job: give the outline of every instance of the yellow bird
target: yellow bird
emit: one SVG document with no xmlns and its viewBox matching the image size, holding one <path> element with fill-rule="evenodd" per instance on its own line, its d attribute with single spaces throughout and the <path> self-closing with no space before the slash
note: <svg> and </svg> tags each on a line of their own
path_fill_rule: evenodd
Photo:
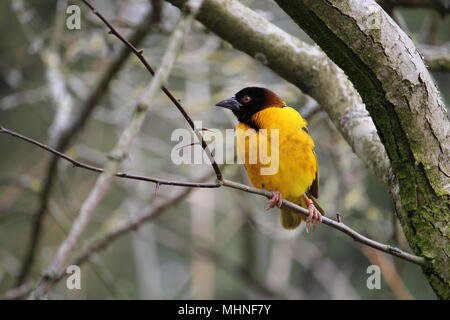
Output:
<svg viewBox="0 0 450 320">
<path fill-rule="evenodd" d="M 218 102 L 216 106 L 223 107 L 231 110 L 237 118 L 239 122 L 236 127 L 236 140 L 237 152 L 243 161 L 250 180 L 255 187 L 271 191 L 273 196 L 268 203 L 268 208 L 281 207 L 283 198 L 308 209 L 310 215 L 306 219 L 308 229 L 311 222 L 316 227 L 317 222 L 321 222 L 323 211 L 315 200 L 319 195 L 319 168 L 317 159 L 314 149 L 314 143 L 308 131 L 306 120 L 294 109 L 290 107 L 278 96 L 273 92 L 265 88 L 255 87 L 248 87 L 241 90 L 233 97 Z M 293 229 L 299 226 L 304 217 L 300 214 L 287 208 L 281 208 L 281 222 L 283 227 L 287 229 Z"/>
</svg>

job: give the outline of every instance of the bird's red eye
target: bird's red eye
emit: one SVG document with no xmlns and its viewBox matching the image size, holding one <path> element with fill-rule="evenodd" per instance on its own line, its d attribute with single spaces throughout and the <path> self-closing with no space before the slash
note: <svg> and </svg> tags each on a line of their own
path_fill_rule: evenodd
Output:
<svg viewBox="0 0 450 320">
<path fill-rule="evenodd" d="M 251 101 L 251 97 L 247 95 L 243 97 L 243 102 L 246 103 L 247 103 Z"/>
</svg>

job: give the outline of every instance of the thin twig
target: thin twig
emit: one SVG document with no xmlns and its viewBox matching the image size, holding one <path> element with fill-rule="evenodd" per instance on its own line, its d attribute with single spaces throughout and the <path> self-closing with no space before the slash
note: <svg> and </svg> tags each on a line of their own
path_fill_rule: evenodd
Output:
<svg viewBox="0 0 450 320">
<path fill-rule="evenodd" d="M 322 223 L 340 231 L 348 235 L 356 241 L 364 244 L 379 250 L 385 252 L 421 266 L 425 266 L 427 264 L 427 260 L 423 257 L 416 256 L 412 254 L 403 251 L 395 247 L 381 243 L 365 237 L 343 223 L 342 222 L 338 222 L 324 216 L 322 219 Z M 270 199 L 273 196 L 271 192 L 255 188 L 232 181 L 224 179 L 220 183 L 224 186 L 264 196 Z M 294 210 L 299 213 L 303 214 L 304 216 L 308 216 L 309 214 L 308 210 L 300 206 L 286 200 L 283 200 L 283 206 L 287 207 Z"/>
<path fill-rule="evenodd" d="M 129 57 L 131 53 L 128 47 L 123 47 L 120 51 L 117 56 L 106 68 L 99 78 L 90 94 L 89 94 L 81 105 L 67 129 L 62 131 L 55 143 L 54 149 L 59 150 L 64 152 L 68 147 L 75 136 L 82 129 L 101 99 L 107 91 L 111 82 L 122 68 Z M 47 168 L 39 201 L 39 206 L 33 216 L 32 224 L 29 241 L 26 247 L 25 254 L 16 284 L 21 285 L 28 275 L 32 267 L 36 253 L 37 248 L 40 242 L 42 226 L 51 193 L 58 173 L 57 169 L 60 157 L 55 154 L 50 160 Z M 151 29 L 153 22 L 150 17 L 152 13 L 148 13 L 142 20 L 137 28 L 130 37 L 130 43 L 138 44 L 142 42 L 145 37 Z"/>
<path fill-rule="evenodd" d="M 63 153 L 60 152 L 46 145 L 28 137 L 3 127 L 0 127 L 0 133 L 4 133 L 20 139 L 35 145 L 71 163 L 75 167 L 76 167 L 99 173 L 103 173 L 105 169 L 93 166 L 76 160 Z M 181 181 L 161 179 L 152 177 L 131 174 L 124 172 L 116 172 L 115 176 L 128 179 L 145 181 L 154 183 L 158 185 L 167 185 L 187 187 L 206 188 L 215 188 L 220 187 L 220 183 L 201 183 L 185 181 Z"/>
<path fill-rule="evenodd" d="M 198 131 L 192 119 L 181 104 L 179 100 L 163 85 L 161 85 L 161 89 L 176 107 L 186 120 L 200 142 L 210 161 L 217 178 L 220 181 L 223 177 L 221 171 L 212 154 L 206 142 Z M 109 29 L 110 34 L 114 35 L 128 47 L 137 57 L 151 74 L 155 76 L 155 72 L 146 59 L 143 54 L 143 51 L 138 49 L 120 34 L 109 22 L 104 16 L 100 13 L 86 0 L 82 0 L 91 10 L 92 12 L 100 18 Z M 190 4 L 188 9 L 192 12 L 195 6 L 195 5 Z M 185 3 L 189 4 L 190 2 Z"/>
</svg>

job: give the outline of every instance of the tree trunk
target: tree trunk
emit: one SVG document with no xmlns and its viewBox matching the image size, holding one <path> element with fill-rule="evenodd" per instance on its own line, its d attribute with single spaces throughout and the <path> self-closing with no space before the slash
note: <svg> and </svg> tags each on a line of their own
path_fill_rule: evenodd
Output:
<svg viewBox="0 0 450 320">
<path fill-rule="evenodd" d="M 433 81 L 412 41 L 373 0 L 276 0 L 279 6 L 320 46 L 336 64 L 342 68 L 359 92 L 373 120 L 391 163 L 394 177 L 390 185 L 390 190 L 395 203 L 396 211 L 409 244 L 416 254 L 430 259 L 430 265 L 423 269 L 433 289 L 440 298 L 450 299 L 450 204 L 449 200 L 450 176 L 450 128 L 448 116 Z"/>
</svg>

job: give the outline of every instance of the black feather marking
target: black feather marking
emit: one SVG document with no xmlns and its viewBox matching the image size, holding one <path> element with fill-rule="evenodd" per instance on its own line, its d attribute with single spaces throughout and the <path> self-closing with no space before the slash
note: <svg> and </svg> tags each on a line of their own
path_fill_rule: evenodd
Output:
<svg viewBox="0 0 450 320">
<path fill-rule="evenodd" d="M 316 175 L 314 180 L 312 184 L 308 190 L 307 193 L 312 195 L 313 197 L 317 199 L 319 196 L 319 186 L 318 171 L 316 171 Z"/>
</svg>

